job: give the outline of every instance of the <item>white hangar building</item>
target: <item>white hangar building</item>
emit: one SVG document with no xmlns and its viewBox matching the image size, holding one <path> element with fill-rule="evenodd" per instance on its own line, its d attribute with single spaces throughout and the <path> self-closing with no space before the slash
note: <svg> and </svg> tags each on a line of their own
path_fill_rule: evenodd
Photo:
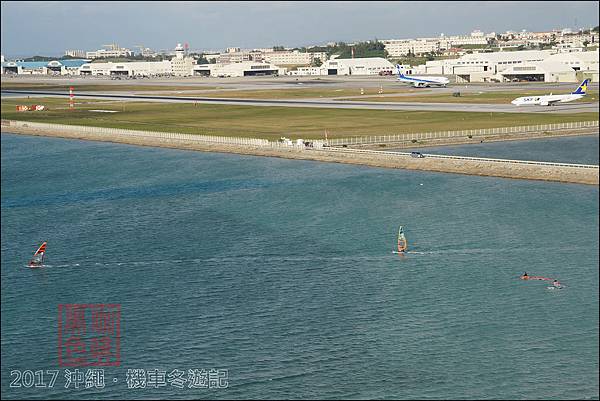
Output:
<svg viewBox="0 0 600 401">
<path fill-rule="evenodd" d="M 456 59 L 428 61 L 425 65 L 417 68 L 418 73 L 442 75 L 455 75 L 457 82 L 476 82 L 517 80 L 530 80 L 550 82 L 574 82 L 580 80 L 582 74 L 576 75 L 578 71 L 585 72 L 585 76 L 597 80 L 598 62 L 598 52 L 583 52 L 561 53 L 556 54 L 551 50 L 529 50 L 527 51 L 512 51 L 488 53 L 480 53 L 468 54 Z"/>
<path fill-rule="evenodd" d="M 576 71 L 567 65 L 559 62 L 546 60 L 546 61 L 530 63 L 526 63 L 515 65 L 503 70 L 500 74 L 503 78 L 502 81 L 514 81 L 512 80 L 527 81 L 554 82 L 578 82 Z"/>
<path fill-rule="evenodd" d="M 424 73 L 430 74 L 457 75 L 486 72 L 492 75 L 496 74 L 513 65 L 534 62 L 541 62 L 551 55 L 551 51 L 544 51 L 530 50 L 528 51 L 515 51 L 484 53 L 478 53 L 468 54 L 456 59 L 429 61 L 425 64 L 425 69 Z"/>
<path fill-rule="evenodd" d="M 81 66 L 80 71 L 80 75 L 91 75 L 95 76 L 100 75 L 109 76 L 124 76 L 128 77 L 139 76 L 151 76 L 172 75 L 172 65 L 170 61 L 148 62 L 150 61 L 141 61 L 137 62 L 119 62 L 115 63 L 111 62 L 99 63 L 88 63 Z"/>
<path fill-rule="evenodd" d="M 319 67 L 319 75 L 377 75 L 382 71 L 389 71 L 393 72 L 395 68 L 393 64 L 384 58 L 374 57 L 375 58 L 334 59 L 328 60 Z M 317 75 L 315 74 L 305 74 L 308 75 Z"/>
<path fill-rule="evenodd" d="M 599 82 L 599 50 L 594 51 L 563 53 L 559 53 L 551 56 L 545 61 L 550 61 L 564 64 L 570 67 L 575 71 L 578 72 L 578 80 L 581 80 L 585 78 L 590 78 L 594 82 Z"/>
<path fill-rule="evenodd" d="M 88 60 L 82 59 L 71 59 L 67 60 L 54 60 L 47 62 L 2 62 L 2 74 L 27 75 L 79 75 L 79 71 L 80 67 L 88 62 Z"/>
<path fill-rule="evenodd" d="M 249 61 L 244 61 L 235 63 L 225 64 L 215 63 L 217 64 L 209 64 L 195 65 L 193 68 L 194 75 L 217 77 L 234 77 L 257 76 L 273 76 L 284 75 L 288 69 L 277 67 L 279 66 L 269 63 Z"/>
</svg>

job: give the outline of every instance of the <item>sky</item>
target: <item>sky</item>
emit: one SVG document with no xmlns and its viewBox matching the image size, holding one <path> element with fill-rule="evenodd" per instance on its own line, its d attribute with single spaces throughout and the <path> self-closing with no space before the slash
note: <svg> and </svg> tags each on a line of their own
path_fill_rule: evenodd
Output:
<svg viewBox="0 0 600 401">
<path fill-rule="evenodd" d="M 177 43 L 188 43 L 191 50 L 222 50 L 227 47 L 256 48 L 277 46 L 296 47 L 338 41 L 350 42 L 373 39 L 396 39 L 461 34 L 469 34 L 474 28 L 486 32 L 527 31 L 541 31 L 568 27 L 574 29 L 598 26 L 598 1 L 487 1 L 460 2 L 443 1 L 353 2 L 347 1 L 313 2 L 107 2 L 97 1 L 73 2 L 48 1 L 38 2 L 16 1 L 1 1 L 1 51 L 6 58 L 39 55 L 55 56 L 64 54 L 66 49 L 95 50 L 113 42 L 136 51 L 134 46 L 141 45 L 157 50 L 173 49 Z"/>
</svg>

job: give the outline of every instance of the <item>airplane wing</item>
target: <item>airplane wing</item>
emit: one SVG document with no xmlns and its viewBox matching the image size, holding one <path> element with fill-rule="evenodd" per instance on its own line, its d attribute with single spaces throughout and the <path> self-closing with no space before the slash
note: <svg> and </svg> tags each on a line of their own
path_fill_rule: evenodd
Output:
<svg viewBox="0 0 600 401">
<path fill-rule="evenodd" d="M 561 102 L 561 99 L 549 99 L 551 100 L 546 100 L 541 103 L 541 105 L 551 105 L 556 103 Z"/>
</svg>

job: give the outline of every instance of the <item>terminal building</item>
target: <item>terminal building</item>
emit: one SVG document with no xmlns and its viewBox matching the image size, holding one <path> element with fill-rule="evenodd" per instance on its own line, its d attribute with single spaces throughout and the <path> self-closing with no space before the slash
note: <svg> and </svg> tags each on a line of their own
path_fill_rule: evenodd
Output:
<svg viewBox="0 0 600 401">
<path fill-rule="evenodd" d="M 126 57 L 133 56 L 133 51 L 129 50 L 131 49 L 121 48 L 118 44 L 115 43 L 107 45 L 104 45 L 105 49 L 101 49 L 94 51 L 90 51 L 86 52 L 86 58 L 91 59 L 101 58 L 105 58 Z"/>
<path fill-rule="evenodd" d="M 194 73 L 195 60 L 191 57 L 187 56 L 186 51 L 181 44 L 177 44 L 175 51 L 175 55 L 171 60 L 157 61 L 138 61 L 116 62 L 99 62 L 87 63 L 81 66 L 80 71 L 80 75 L 89 76 L 110 76 L 133 77 L 168 76 L 192 76 Z"/>
<path fill-rule="evenodd" d="M 189 76 L 193 75 L 193 68 L 195 61 L 192 57 L 188 57 L 184 48 L 181 44 L 177 44 L 175 51 L 175 56 L 170 60 L 173 75 L 178 76 Z"/>
</svg>

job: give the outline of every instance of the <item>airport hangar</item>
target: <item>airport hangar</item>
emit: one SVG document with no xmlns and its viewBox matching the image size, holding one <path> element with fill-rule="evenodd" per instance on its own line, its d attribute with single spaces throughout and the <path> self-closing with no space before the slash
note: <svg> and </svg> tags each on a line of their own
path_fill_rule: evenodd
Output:
<svg viewBox="0 0 600 401">
<path fill-rule="evenodd" d="M 80 71 L 80 75 L 85 76 L 121 76 L 125 77 L 142 76 L 164 76 L 173 74 L 171 61 L 166 60 L 164 61 L 143 61 L 121 62 L 109 62 L 87 63 L 81 66 Z"/>
<path fill-rule="evenodd" d="M 235 77 L 258 76 L 273 76 L 284 75 L 288 72 L 286 68 L 282 68 L 276 65 L 269 63 L 250 61 L 243 61 L 238 63 L 222 64 L 218 63 L 214 64 L 209 64 L 193 65 L 193 75 L 197 76 L 224 77 Z"/>
<path fill-rule="evenodd" d="M 332 75 L 379 75 L 381 72 L 394 73 L 396 67 L 389 61 L 380 57 L 375 57 L 371 58 L 356 58 L 346 59 L 334 58 L 325 62 L 319 67 L 298 67 L 298 69 L 290 72 L 290 75 L 306 76 L 317 75 L 315 76 Z"/>
<path fill-rule="evenodd" d="M 67 60 L 59 60 L 35 62 L 2 62 L 2 75 L 39 75 L 79 75 L 80 67 L 89 62 L 89 60 L 81 59 L 71 59 Z"/>
<path fill-rule="evenodd" d="M 551 82 L 576 82 L 584 78 L 590 78 L 594 81 L 598 81 L 598 51 L 559 53 L 548 50 L 528 50 L 526 51 L 516 51 L 468 54 L 456 59 L 428 61 L 425 65 L 417 67 L 417 73 L 445 75 L 455 75 L 458 83 L 465 82 L 504 82 L 516 80 Z"/>
</svg>

